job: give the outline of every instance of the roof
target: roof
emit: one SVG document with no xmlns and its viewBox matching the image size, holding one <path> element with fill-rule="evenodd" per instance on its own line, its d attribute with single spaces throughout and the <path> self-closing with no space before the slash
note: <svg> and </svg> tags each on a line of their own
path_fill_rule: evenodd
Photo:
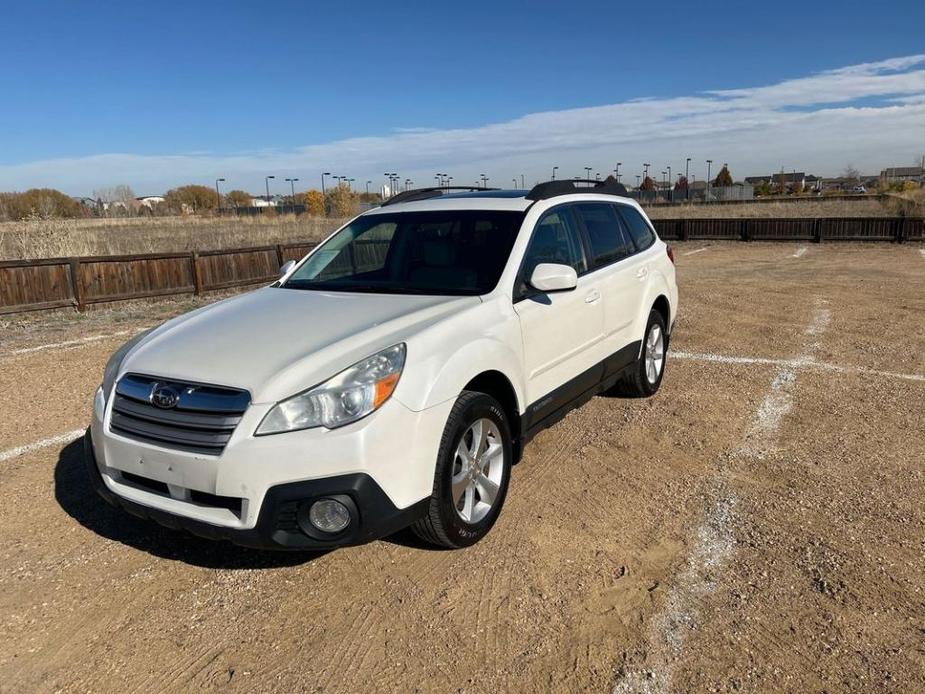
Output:
<svg viewBox="0 0 925 694">
<path fill-rule="evenodd" d="M 778 172 L 765 176 L 746 177 L 744 182 L 752 184 L 764 182 L 780 182 L 782 173 Z M 793 182 L 802 181 L 807 178 L 805 172 L 783 172 L 783 180 L 786 182 Z"/>
<path fill-rule="evenodd" d="M 887 177 L 908 176 L 921 176 L 923 173 L 923 168 L 916 166 L 910 167 L 895 167 L 887 168 L 881 171 L 881 176 Z"/>
</svg>

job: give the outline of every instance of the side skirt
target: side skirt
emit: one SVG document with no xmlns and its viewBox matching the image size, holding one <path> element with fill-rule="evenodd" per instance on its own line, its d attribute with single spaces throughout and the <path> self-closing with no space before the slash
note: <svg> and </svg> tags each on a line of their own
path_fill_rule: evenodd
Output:
<svg viewBox="0 0 925 694">
<path fill-rule="evenodd" d="M 642 340 L 632 342 L 594 366 L 575 377 L 529 406 L 521 418 L 521 449 L 539 432 L 555 424 L 572 410 L 584 404 L 596 395 L 613 387 L 627 369 L 635 364 L 642 345 Z"/>
</svg>

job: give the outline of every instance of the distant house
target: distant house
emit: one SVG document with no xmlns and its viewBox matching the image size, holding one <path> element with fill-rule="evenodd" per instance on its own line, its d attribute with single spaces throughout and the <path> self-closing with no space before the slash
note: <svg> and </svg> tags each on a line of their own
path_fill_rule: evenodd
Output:
<svg viewBox="0 0 925 694">
<path fill-rule="evenodd" d="M 887 168 L 881 171 L 880 178 L 890 182 L 895 181 L 911 181 L 919 183 L 923 183 L 923 168 L 918 166 L 910 167 L 895 167 Z"/>
<path fill-rule="evenodd" d="M 808 176 L 803 172 L 779 172 L 768 175 L 748 177 L 745 178 L 745 183 L 757 187 L 767 183 L 775 187 L 780 184 L 782 178 L 787 191 L 792 191 L 795 189 L 806 189 L 810 180 L 814 183 L 818 181 L 818 177 L 812 175 Z"/>
<path fill-rule="evenodd" d="M 164 196 L 154 195 L 149 196 L 142 196 L 135 199 L 138 207 L 145 207 L 152 209 L 158 205 L 165 202 Z"/>
</svg>

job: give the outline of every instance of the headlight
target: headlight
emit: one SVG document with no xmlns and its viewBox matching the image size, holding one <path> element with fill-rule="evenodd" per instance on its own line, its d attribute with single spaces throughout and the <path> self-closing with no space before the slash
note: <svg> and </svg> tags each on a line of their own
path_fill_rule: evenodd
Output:
<svg viewBox="0 0 925 694">
<path fill-rule="evenodd" d="M 320 385 L 276 404 L 263 419 L 255 434 L 266 435 L 321 426 L 331 429 L 354 422 L 368 415 L 385 403 L 394 391 L 400 377 L 405 361 L 405 344 L 398 344 L 361 361 Z"/>
<path fill-rule="evenodd" d="M 115 380 L 123 360 L 127 353 L 151 332 L 152 328 L 137 335 L 128 341 L 112 354 L 104 369 L 102 387 L 104 401 L 109 397 L 115 384 Z"/>
</svg>

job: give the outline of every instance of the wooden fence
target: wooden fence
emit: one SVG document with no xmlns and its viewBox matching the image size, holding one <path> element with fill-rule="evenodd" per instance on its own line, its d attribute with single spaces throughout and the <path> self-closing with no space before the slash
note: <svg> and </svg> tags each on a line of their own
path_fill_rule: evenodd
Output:
<svg viewBox="0 0 925 694">
<path fill-rule="evenodd" d="M 67 307 L 83 310 L 89 304 L 162 296 L 189 294 L 273 282 L 278 276 L 278 269 L 286 261 L 303 257 L 315 245 L 309 242 L 250 248 L 196 252 L 62 258 L 0 262 L 0 314 Z M 810 241 L 925 241 L 925 220 L 914 218 L 844 218 L 790 219 L 753 218 L 749 219 L 698 219 L 652 220 L 662 239 L 679 240 Z"/>
<path fill-rule="evenodd" d="M 89 304 L 162 296 L 189 294 L 271 282 L 278 277 L 279 267 L 288 260 L 298 260 L 314 247 L 314 243 L 296 243 L 238 249 L 194 252 L 81 257 L 15 261 L 0 261 L 0 314 L 66 307 L 74 307 L 81 311 Z"/>
</svg>

